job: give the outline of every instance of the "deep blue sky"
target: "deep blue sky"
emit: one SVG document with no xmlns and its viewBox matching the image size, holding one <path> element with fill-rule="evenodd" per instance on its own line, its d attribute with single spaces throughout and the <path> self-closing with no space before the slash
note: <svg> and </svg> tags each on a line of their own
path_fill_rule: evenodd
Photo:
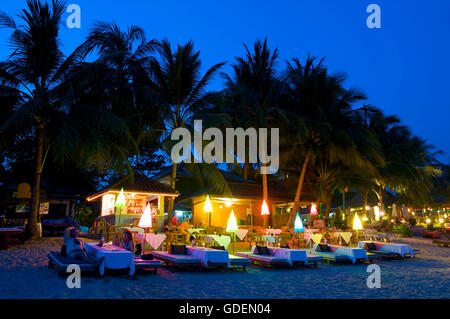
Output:
<svg viewBox="0 0 450 319">
<path fill-rule="evenodd" d="M 319 0 L 279 0 L 275 1 L 257 0 L 146 0 L 124 1 L 98 0 L 75 0 L 67 2 L 80 5 L 82 16 L 81 30 L 62 28 L 63 52 L 68 53 L 82 42 L 94 21 L 114 21 L 124 27 L 135 24 L 145 28 L 148 38 L 161 39 L 167 37 L 173 44 L 180 43 L 193 39 L 201 54 L 205 68 L 222 61 L 230 61 L 244 53 L 242 43 L 252 44 L 255 39 L 268 37 L 271 48 L 278 47 L 282 61 L 296 56 L 303 59 L 310 53 L 314 56 L 326 56 L 329 69 L 334 72 L 344 72 L 348 74 L 347 84 L 362 89 L 368 96 L 368 103 L 382 108 L 386 113 L 398 115 L 405 124 L 411 127 L 414 133 L 423 137 L 447 154 L 441 158 L 450 163 L 450 90 L 449 85 L 450 61 L 450 0 Z M 381 9 L 382 29 L 367 29 L 366 24 L 366 6 L 372 3 L 380 4 Z M 10 14 L 14 14 L 24 7 L 25 0 L 2 0 L 0 9 Z M 5 45 L 0 45 L 0 58 L 4 59 L 9 51 Z M 211 85 L 211 89 L 219 89 L 223 81 L 218 78 Z M 0 43 L 5 43 L 8 32 L 0 29 Z"/>
</svg>

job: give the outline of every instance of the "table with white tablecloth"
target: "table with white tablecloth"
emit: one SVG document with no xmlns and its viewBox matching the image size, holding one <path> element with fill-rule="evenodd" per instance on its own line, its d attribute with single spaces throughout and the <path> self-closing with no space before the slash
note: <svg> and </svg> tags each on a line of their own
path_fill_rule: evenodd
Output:
<svg viewBox="0 0 450 319">
<path fill-rule="evenodd" d="M 138 234 L 137 237 L 140 242 L 141 240 L 141 243 L 147 242 L 153 249 L 157 250 L 161 245 L 167 237 L 165 234 L 157 234 L 151 233 L 148 233 L 144 234 Z"/>
<path fill-rule="evenodd" d="M 200 233 L 204 231 L 204 228 L 189 228 L 188 227 L 187 232 L 192 235 L 194 233 Z"/>
<path fill-rule="evenodd" d="M 374 243 L 377 250 L 388 252 L 396 253 L 400 255 L 403 259 L 408 253 L 413 259 L 414 255 L 414 254 L 413 250 L 411 246 L 407 244 L 391 243 L 380 242 L 368 241 L 360 241 L 358 244 L 359 247 L 363 248 L 366 243 Z"/>
<path fill-rule="evenodd" d="M 194 247 L 187 246 L 188 255 L 190 255 L 199 259 L 204 267 L 208 267 L 209 263 L 213 263 L 226 264 L 228 269 L 230 265 L 229 255 L 227 251 L 214 249 Z"/>
<path fill-rule="evenodd" d="M 265 230 L 266 232 L 266 234 L 274 236 L 276 236 L 282 233 L 282 230 L 280 229 L 269 228 Z"/>
<path fill-rule="evenodd" d="M 293 266 L 293 263 L 298 262 L 303 262 L 304 264 L 308 264 L 307 255 L 306 251 L 305 250 L 301 250 L 282 248 L 277 248 L 273 247 L 275 248 L 268 248 L 272 255 L 280 258 L 284 258 L 288 260 L 291 266 Z"/>
<path fill-rule="evenodd" d="M 85 249 L 88 254 L 97 258 L 104 257 L 104 261 L 99 265 L 99 272 L 102 276 L 104 274 L 105 268 L 114 269 L 122 269 L 129 268 L 130 270 L 129 275 L 133 276 L 135 272 L 134 254 L 129 251 L 116 246 L 108 247 L 110 246 L 99 247 L 97 243 L 85 243 Z"/>
<path fill-rule="evenodd" d="M 213 240 L 219 244 L 219 245 L 224 247 L 226 250 L 229 245 L 231 241 L 231 237 L 230 236 L 222 235 L 207 235 L 205 238 L 206 241 L 212 242 Z"/>
</svg>

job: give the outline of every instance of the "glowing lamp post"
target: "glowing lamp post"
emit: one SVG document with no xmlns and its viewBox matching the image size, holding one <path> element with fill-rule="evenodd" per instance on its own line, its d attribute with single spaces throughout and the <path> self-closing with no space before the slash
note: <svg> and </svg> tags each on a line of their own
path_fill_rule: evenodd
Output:
<svg viewBox="0 0 450 319">
<path fill-rule="evenodd" d="M 147 233 L 147 229 L 152 227 L 152 218 L 150 206 L 148 203 L 147 205 L 142 216 L 141 216 L 140 220 L 138 224 L 139 227 L 144 228 L 144 233 L 146 233 Z M 146 238 L 145 237 L 146 235 L 144 234 L 143 249 L 143 255 L 145 251 L 145 242 Z"/>
<path fill-rule="evenodd" d="M 363 230 L 363 227 L 360 219 L 359 218 L 358 214 L 356 212 L 355 215 L 353 223 L 353 229 L 356 230 L 357 234 L 357 239 L 358 237 L 358 232 L 359 230 Z"/>
<path fill-rule="evenodd" d="M 229 218 L 226 230 L 226 232 L 232 233 L 233 243 L 233 254 L 235 250 L 235 239 L 236 233 L 238 229 L 237 222 L 234 213 L 234 211 L 232 210 Z"/>
<path fill-rule="evenodd" d="M 380 220 L 380 211 L 379 206 L 375 206 L 373 207 L 375 216 L 375 220 L 378 221 Z"/>
<path fill-rule="evenodd" d="M 119 209 L 119 214 L 118 225 L 120 225 L 121 210 L 126 207 L 126 202 L 124 193 L 123 188 L 122 188 L 118 196 L 114 205 L 114 207 L 120 208 Z"/>
<path fill-rule="evenodd" d="M 294 228 L 294 232 L 304 232 L 304 227 L 301 219 L 298 212 L 297 212 L 295 220 Z"/>
<path fill-rule="evenodd" d="M 261 216 L 263 216 L 264 220 L 264 225 L 265 229 L 267 227 L 267 223 L 268 217 L 270 214 L 270 212 L 267 204 L 265 200 L 264 199 L 262 204 L 261 211 Z"/>
<path fill-rule="evenodd" d="M 209 226 L 211 226 L 211 215 L 213 211 L 213 210 L 209 195 L 208 195 L 205 202 L 203 209 L 205 213 L 209 214 Z"/>
<path fill-rule="evenodd" d="M 317 207 L 315 203 L 313 203 L 311 204 L 310 215 L 315 216 L 319 215 L 318 214 Z"/>
</svg>

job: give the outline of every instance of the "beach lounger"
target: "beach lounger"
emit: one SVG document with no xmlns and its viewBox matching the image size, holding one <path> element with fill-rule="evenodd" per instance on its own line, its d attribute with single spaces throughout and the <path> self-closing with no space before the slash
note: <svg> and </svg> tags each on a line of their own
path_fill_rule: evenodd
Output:
<svg viewBox="0 0 450 319">
<path fill-rule="evenodd" d="M 62 256 L 60 252 L 50 252 L 48 255 L 48 264 L 49 268 L 56 268 L 58 275 L 63 276 L 67 273 L 67 267 L 70 265 L 75 264 L 79 266 L 82 271 L 96 271 L 97 267 L 92 264 L 82 260 L 73 259 L 63 256 Z"/>
<path fill-rule="evenodd" d="M 450 241 L 446 240 L 440 240 L 436 239 L 432 241 L 434 242 L 433 243 L 438 245 L 440 247 L 448 247 L 448 246 L 450 242 Z"/>
<path fill-rule="evenodd" d="M 314 267 L 317 267 L 317 265 L 319 262 L 323 262 L 323 258 L 322 256 L 307 254 L 308 264 L 309 265 L 314 265 Z"/>
<path fill-rule="evenodd" d="M 200 259 L 194 257 L 186 254 L 173 254 L 168 252 L 162 251 L 152 251 L 152 256 L 153 254 L 154 258 L 159 260 L 170 265 L 172 269 L 176 266 L 176 267 L 183 268 L 190 267 L 201 268 L 202 266 Z"/>
<path fill-rule="evenodd" d="M 336 263 L 341 263 L 350 261 L 354 264 L 361 261 L 365 262 L 370 260 L 369 259 L 364 249 L 351 247 L 334 245 L 320 244 L 315 244 L 312 251 L 310 251 L 310 254 L 315 255 L 322 256 L 324 261 Z"/>
<path fill-rule="evenodd" d="M 145 270 L 152 269 L 154 273 L 157 273 L 157 269 L 161 267 L 163 265 L 161 261 L 153 259 L 147 260 L 149 259 L 143 259 L 139 257 L 135 257 L 135 269 L 141 269 Z"/>
<path fill-rule="evenodd" d="M 257 247 L 252 247 L 252 251 L 248 252 L 239 252 L 234 255 L 250 259 L 252 263 L 256 263 L 264 265 L 264 266 L 289 267 L 291 266 L 288 259 L 278 257 L 270 255 L 270 251 L 266 246 L 264 250 L 266 252 L 261 254 L 258 248 L 262 249 L 263 247 L 255 246 Z"/>
<path fill-rule="evenodd" d="M 251 260 L 247 258 L 229 254 L 230 264 L 231 267 L 242 267 L 245 271 L 247 266 L 251 265 Z"/>
<path fill-rule="evenodd" d="M 250 265 L 251 265 L 251 263 L 250 259 L 243 257 L 235 256 L 237 255 L 228 254 L 229 259 L 230 263 L 230 267 L 237 268 L 242 267 L 243 270 L 246 270 L 246 267 Z M 214 246 L 210 248 L 224 251 L 226 250 L 224 246 Z"/>
</svg>

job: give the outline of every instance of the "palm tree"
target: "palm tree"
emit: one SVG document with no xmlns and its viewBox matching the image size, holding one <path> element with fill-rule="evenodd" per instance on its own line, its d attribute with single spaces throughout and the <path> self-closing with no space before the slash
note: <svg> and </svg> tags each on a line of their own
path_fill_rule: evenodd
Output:
<svg viewBox="0 0 450 319">
<path fill-rule="evenodd" d="M 160 128 L 163 132 L 162 139 L 163 147 L 166 153 L 170 155 L 173 142 L 169 139 L 174 129 L 186 127 L 192 127 L 194 116 L 198 114 L 202 111 L 206 104 L 210 95 L 206 90 L 208 84 L 214 75 L 225 63 L 220 63 L 216 64 L 207 70 L 202 77 L 200 72 L 201 68 L 200 51 L 195 51 L 193 42 L 190 41 L 183 45 L 178 45 L 174 52 L 168 40 L 163 40 L 158 48 L 160 56 L 160 61 L 152 63 L 152 79 L 156 86 L 156 90 L 160 96 L 160 104 L 165 122 Z M 173 161 L 171 179 L 171 186 L 175 191 L 177 168 L 177 161 Z M 172 219 L 174 203 L 172 199 L 169 203 L 168 221 Z"/>
<path fill-rule="evenodd" d="M 405 126 L 401 124 L 399 119 L 395 116 L 386 116 L 379 110 L 371 114 L 368 124 L 369 128 L 373 131 L 380 143 L 381 147 L 386 163 L 384 167 L 378 167 L 378 174 L 372 178 L 375 186 L 373 189 L 379 200 L 380 207 L 382 207 L 385 189 L 388 188 L 392 191 L 396 191 L 402 193 L 408 193 L 413 196 L 419 197 L 429 191 L 432 186 L 432 182 L 434 178 L 440 175 L 439 164 L 435 157 L 438 153 L 433 152 L 433 147 L 417 136 L 413 136 L 409 129 Z"/>
<path fill-rule="evenodd" d="M 290 88 L 290 112 L 294 115 L 289 117 L 296 123 L 302 122 L 304 126 L 296 124 L 299 129 L 296 134 L 298 135 L 298 141 L 292 149 L 292 155 L 298 159 L 298 154 L 306 154 L 303 161 L 294 204 L 297 209 L 305 174 L 308 164 L 312 164 L 316 183 L 314 193 L 327 206 L 327 217 L 330 209 L 332 195 L 339 185 L 338 181 L 345 168 L 355 167 L 367 169 L 374 169 L 369 159 L 381 160 L 376 151 L 377 145 L 376 139 L 359 122 L 352 107 L 357 102 L 366 98 L 363 94 L 354 89 L 344 89 L 343 84 L 345 75 L 329 75 L 327 69 L 323 64 L 323 59 L 314 65 L 315 58 L 308 57 L 304 66 L 296 58 L 288 66 L 287 77 Z M 295 216 L 296 209 L 291 212 L 290 223 Z"/>
<path fill-rule="evenodd" d="M 27 0 L 27 9 L 22 10 L 18 17 L 24 21 L 24 26 L 18 26 L 13 18 L 4 13 L 0 13 L 0 27 L 11 29 L 10 44 L 14 49 L 7 61 L 0 63 L 0 85 L 3 95 L 2 99 L 14 100 L 11 115 L 1 124 L 1 131 L 16 131 L 34 137 L 34 173 L 29 220 L 27 226 L 27 231 L 32 237 L 38 234 L 37 226 L 41 179 L 41 174 L 48 154 L 54 155 L 51 159 L 62 161 L 69 159 L 83 163 L 98 164 L 110 157 L 111 150 L 115 148 L 117 138 L 130 142 L 130 137 L 119 119 L 102 110 L 83 104 L 76 103 L 76 99 L 67 88 L 66 81 L 76 65 L 80 63 L 78 51 L 65 58 L 60 50 L 59 28 L 65 7 L 65 2 L 54 0 L 51 7 L 46 3 L 35 0 Z M 111 123 L 116 124 L 114 128 L 110 128 Z"/>
<path fill-rule="evenodd" d="M 245 57 L 238 57 L 233 67 L 233 72 L 232 76 L 223 73 L 226 83 L 226 89 L 229 102 L 233 107 L 232 113 L 232 117 L 237 120 L 234 125 L 247 127 L 262 128 L 276 127 L 276 121 L 284 118 L 284 114 L 280 105 L 281 100 L 284 90 L 284 83 L 277 78 L 276 71 L 276 66 L 278 62 L 278 50 L 276 49 L 271 52 L 266 39 L 262 42 L 259 40 L 255 41 L 253 48 L 253 52 L 244 44 L 246 53 Z M 268 195 L 267 174 L 262 174 L 263 192 L 263 198 L 269 205 Z M 247 178 L 248 164 L 248 156 L 246 156 L 246 161 L 244 167 L 244 178 Z M 266 164 L 262 163 L 261 171 L 266 169 Z M 267 226 L 267 217 L 264 222 Z M 261 153 L 267 150 L 260 150 Z"/>
</svg>

